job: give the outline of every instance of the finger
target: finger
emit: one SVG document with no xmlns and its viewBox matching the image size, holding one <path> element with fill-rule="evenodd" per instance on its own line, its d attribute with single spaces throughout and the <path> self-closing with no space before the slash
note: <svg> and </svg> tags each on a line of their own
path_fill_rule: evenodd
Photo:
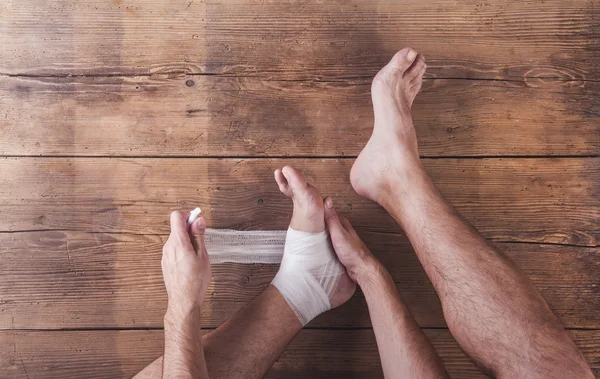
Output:
<svg viewBox="0 0 600 379">
<path fill-rule="evenodd" d="M 204 236 L 206 228 L 206 220 L 204 216 L 200 216 L 191 224 L 190 229 L 190 234 L 193 236 Z"/>
<path fill-rule="evenodd" d="M 351 236 L 361 240 L 360 236 L 358 234 L 347 218 L 343 217 L 341 217 L 342 224 L 347 231 Z"/>
<path fill-rule="evenodd" d="M 190 235 L 192 244 L 197 255 L 202 256 L 207 255 L 205 243 L 206 220 L 203 216 L 199 216 L 192 224 L 190 227 Z"/>
<path fill-rule="evenodd" d="M 356 232 L 355 230 L 349 221 L 346 217 L 341 216 L 340 218 L 339 216 L 342 225 L 347 232 L 351 234 L 356 234 Z"/>
<path fill-rule="evenodd" d="M 174 243 L 179 244 L 186 248 L 190 248 L 192 247 L 189 234 L 188 235 L 187 217 L 189 216 L 189 212 L 175 211 L 171 213 L 170 224 L 171 222 L 171 233 L 169 239 Z"/>
<path fill-rule="evenodd" d="M 341 223 L 340 219 L 334 206 L 333 201 L 329 196 L 325 200 L 325 220 L 330 234 L 333 238 L 340 237 L 344 237 L 347 235 L 347 231 Z"/>
</svg>

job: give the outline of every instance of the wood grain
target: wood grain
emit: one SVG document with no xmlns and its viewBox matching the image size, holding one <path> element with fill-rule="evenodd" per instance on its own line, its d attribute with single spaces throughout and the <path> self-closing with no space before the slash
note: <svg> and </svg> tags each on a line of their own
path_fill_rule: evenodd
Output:
<svg viewBox="0 0 600 379">
<path fill-rule="evenodd" d="M 161 327 L 166 305 L 166 299 L 160 265 L 162 246 L 168 236 L 154 236 L 55 231 L 0 234 L 0 257 L 3 263 L 0 274 L 0 326 L 4 329 L 43 329 Z M 503 243 L 498 245 L 531 279 L 540 290 L 555 313 L 567 327 L 586 328 L 600 328 L 600 293 L 597 285 L 600 281 L 600 249 L 549 245 Z M 439 300 L 408 242 L 403 235 L 374 233 L 367 230 L 358 230 L 366 243 L 392 274 L 404 298 L 420 325 L 424 327 L 446 327 Z M 213 264 L 213 279 L 204 308 L 203 327 L 217 327 L 266 288 L 276 273 L 279 265 Z M 309 327 L 369 327 L 370 323 L 363 295 L 358 291 L 351 301 L 338 309 L 318 317 Z"/>
<path fill-rule="evenodd" d="M 291 201 L 279 192 L 273 178 L 273 169 L 287 165 L 294 166 L 319 188 L 322 194 L 333 197 L 342 213 L 346 214 L 356 226 L 379 232 L 398 232 L 399 228 L 392 218 L 377 205 L 358 196 L 350 186 L 348 175 L 352 163 L 351 159 L 170 159 L 44 158 L 1 158 L 0 163 L 0 231 L 35 230 L 73 230 L 99 232 L 126 232 L 138 234 L 163 234 L 169 232 L 168 215 L 174 209 L 190 209 L 199 205 L 205 210 L 209 224 L 214 228 L 251 229 L 286 229 L 291 215 Z M 501 159 L 425 159 L 425 165 L 440 190 L 467 220 L 471 221 L 485 236 L 494 240 L 557 243 L 597 246 L 600 235 L 598 228 L 600 217 L 600 158 L 554 159 Z"/>
<path fill-rule="evenodd" d="M 372 133 L 373 121 L 370 92 L 370 80 L 334 82 L 267 81 L 255 78 L 237 78 L 210 76 L 176 76 L 154 75 L 149 77 L 76 77 L 60 78 L 0 77 L 0 134 L 0 155 L 150 156 L 357 156 Z M 422 156 L 581 155 L 600 154 L 600 82 L 531 80 L 524 82 L 453 80 L 427 80 L 413 107 Z"/>
<path fill-rule="evenodd" d="M 277 191 L 271 172 L 287 163 L 298 168 L 326 195 L 330 195 L 389 269 L 421 327 L 445 328 L 438 298 L 399 227 L 380 207 L 355 195 L 347 179 L 352 162 L 370 135 L 373 121 L 369 94 L 370 80 L 398 49 L 409 45 L 424 53 L 429 67 L 424 88 L 413 107 L 422 156 L 426 166 L 441 191 L 460 212 L 525 271 L 567 327 L 574 328 L 572 335 L 598 377 L 600 373 L 600 330 L 585 330 L 600 327 L 600 230 L 600 79 L 599 6 L 590 0 L 461 1 L 273 1 L 115 0 L 6 0 L 0 6 L 0 156 L 0 170 L 0 377 L 21 378 L 130 377 L 162 352 L 161 330 L 59 330 L 55 329 L 161 328 L 166 299 L 160 271 L 160 250 L 169 230 L 168 212 L 202 205 L 213 228 L 285 229 L 291 214 L 291 202 Z M 363 295 L 359 292 L 345 305 L 316 319 L 295 339 L 266 377 L 347 377 L 378 378 L 382 376 L 373 333 L 370 327 Z M 217 265 L 204 309 L 204 327 L 216 327 L 265 288 L 275 273 L 276 265 Z M 445 329 L 425 329 L 453 377 L 482 378 Z M 340 157 L 336 159 L 280 159 L 286 157 Z"/>
<path fill-rule="evenodd" d="M 27 1 L 9 0 L 0 5 L 0 15 L 6 22 L 0 23 L 0 72 L 11 74 L 42 75 L 100 75 L 165 73 L 178 72 L 271 77 L 294 79 L 329 79 L 355 77 L 371 77 L 402 47 L 411 45 L 426 54 L 431 76 L 522 80 L 529 77 L 550 77 L 560 79 L 598 79 L 600 74 L 597 56 L 599 50 L 597 18 L 600 10 L 589 0 L 518 1 L 493 0 L 488 2 L 439 0 L 423 2 L 367 1 L 300 2 L 274 1 L 257 3 L 252 0 L 232 0 L 227 2 L 178 0 L 167 2 L 154 0 L 141 3 L 128 0 L 99 1 L 95 0 Z"/>
<path fill-rule="evenodd" d="M 162 353 L 163 332 L 159 330 L 141 331 L 77 331 L 0 332 L 0 370 L 11 378 L 20 379 L 44 377 L 61 379 L 89 377 L 100 378 L 130 378 Z M 304 330 L 294 339 L 275 364 L 266 378 L 381 378 L 382 374 L 375 341 L 372 330 Z M 447 330 L 424 330 L 440 355 L 452 377 L 465 378 L 485 378 L 464 354 Z M 600 331 L 571 331 L 573 338 L 596 375 L 600 374 Z"/>
</svg>

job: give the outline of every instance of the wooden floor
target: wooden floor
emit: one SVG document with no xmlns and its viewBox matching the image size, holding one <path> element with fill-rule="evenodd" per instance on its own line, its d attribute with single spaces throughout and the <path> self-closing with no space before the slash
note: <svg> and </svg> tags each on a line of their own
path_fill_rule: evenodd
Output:
<svg viewBox="0 0 600 379">
<path fill-rule="evenodd" d="M 0 5 L 0 364 L 1 378 L 118 378 L 131 376 L 162 353 L 162 318 L 166 302 L 160 268 L 161 246 L 167 237 L 169 211 L 202 206 L 212 227 L 248 229 L 286 228 L 292 204 L 278 192 L 271 171 L 287 163 L 299 169 L 326 195 L 331 195 L 393 275 L 410 308 L 455 378 L 482 377 L 446 329 L 439 300 L 400 229 L 382 209 L 354 194 L 347 177 L 353 161 L 370 135 L 373 121 L 369 93 L 371 78 L 395 51 L 409 44 L 425 54 L 429 70 L 414 110 L 422 157 L 437 186 L 462 214 L 527 272 L 569 330 L 598 376 L 600 371 L 600 5 L 596 0 L 380 1 L 127 0 L 4 0 Z M 295 339 L 269 373 L 271 378 L 380 378 L 382 373 L 363 295 L 359 292 L 349 303 L 316 319 Z M 216 266 L 202 322 L 206 328 L 215 328 L 265 288 L 275 274 L 276 266 L 227 264 Z"/>
</svg>

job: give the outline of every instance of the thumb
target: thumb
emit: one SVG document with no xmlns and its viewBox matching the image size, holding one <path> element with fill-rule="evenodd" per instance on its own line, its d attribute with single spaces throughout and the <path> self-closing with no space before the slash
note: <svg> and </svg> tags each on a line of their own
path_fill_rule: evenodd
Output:
<svg viewBox="0 0 600 379">
<path fill-rule="evenodd" d="M 342 237 L 346 237 L 347 232 L 343 225 L 341 224 L 340 219 L 334 206 L 333 201 L 329 196 L 325 200 L 325 221 L 330 234 L 333 239 Z"/>
<path fill-rule="evenodd" d="M 207 254 L 205 243 L 206 220 L 203 216 L 199 216 L 190 226 L 190 239 L 195 250 L 198 255 Z"/>
</svg>

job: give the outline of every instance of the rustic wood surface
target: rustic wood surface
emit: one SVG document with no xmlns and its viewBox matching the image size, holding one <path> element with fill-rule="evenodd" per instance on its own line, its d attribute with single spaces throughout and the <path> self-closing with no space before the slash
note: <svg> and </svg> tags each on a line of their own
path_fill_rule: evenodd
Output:
<svg viewBox="0 0 600 379">
<path fill-rule="evenodd" d="M 132 376 L 162 352 L 162 317 L 166 300 L 159 264 L 161 247 L 169 231 L 168 213 L 201 205 L 212 228 L 285 229 L 291 214 L 291 202 L 277 191 L 271 171 L 288 163 L 300 170 L 349 217 L 369 246 L 390 270 L 409 307 L 437 349 L 453 378 L 483 378 L 446 329 L 439 300 L 401 230 L 381 208 L 355 194 L 347 179 L 352 162 L 371 134 L 370 79 L 400 47 L 412 46 L 425 54 L 429 72 L 413 108 L 422 157 L 437 186 L 456 208 L 526 272 L 567 327 L 598 377 L 600 373 L 600 150 L 600 6 L 591 0 L 392 1 L 388 0 L 292 1 L 218 0 L 107 0 L 8 0 L 0 3 L 0 290 L 0 378 L 123 378 Z M 268 378 L 379 378 L 382 374 L 363 296 L 359 291 L 347 304 L 314 320 L 291 344 L 269 373 Z M 215 328 L 258 294 L 276 273 L 276 265 L 216 265 L 203 316 L 203 327 Z"/>
<path fill-rule="evenodd" d="M 131 0 L 63 0 L 49 3 L 44 0 L 9 0 L 0 5 L 0 15 L 9 22 L 0 23 L 0 72 L 10 74 L 41 75 L 97 75 L 171 73 L 175 72 L 324 80 L 343 78 L 371 78 L 401 46 L 412 45 L 427 56 L 429 75 L 437 77 L 523 80 L 524 78 L 599 79 L 598 7 L 594 1 L 584 0 L 515 1 L 493 0 L 487 2 L 442 0 L 401 2 L 386 0 L 371 1 L 349 0 L 327 2 L 230 0 L 226 1 L 150 0 L 142 3 Z"/>
<path fill-rule="evenodd" d="M 0 140 L 0 153 L 4 155 L 27 155 L 194 156 L 357 156 L 370 135 L 373 123 L 369 80 L 332 82 L 276 81 L 252 78 L 235 78 L 215 76 L 154 75 L 129 77 L 0 77 L 0 98 L 6 98 L 3 134 Z M 598 154 L 600 150 L 600 104 L 597 100 L 600 90 L 599 82 L 530 80 L 526 82 L 503 81 L 444 80 L 427 80 L 413 107 L 420 145 L 420 154 L 424 156 L 503 156 L 556 155 L 569 156 Z"/>
<path fill-rule="evenodd" d="M 18 332 L 6 331 L 0 332 L 0 369 L 12 378 L 21 379 L 44 377 L 79 378 L 87 377 L 100 378 L 129 378 L 161 354 L 163 341 L 162 330 L 137 330 L 121 331 L 105 330 L 101 331 L 22 331 Z M 267 378 L 382 378 L 382 374 L 374 336 L 371 329 L 341 330 L 303 330 L 291 343 L 267 375 Z M 485 378 L 465 355 L 447 330 L 425 329 L 427 335 L 440 355 L 452 377 L 463 378 Z M 577 330 L 570 333 L 596 374 L 600 374 L 600 332 L 596 330 Z"/>
<path fill-rule="evenodd" d="M 241 229 L 286 229 L 291 215 L 291 201 L 279 192 L 273 177 L 273 171 L 286 165 L 295 167 L 320 189 L 323 196 L 332 196 L 342 212 L 358 227 L 365 227 L 382 232 L 397 232 L 401 230 L 389 215 L 378 205 L 357 195 L 350 186 L 348 176 L 353 159 L 297 159 L 85 158 L 0 158 L 0 231 L 36 230 L 73 230 L 97 232 L 169 233 L 168 214 L 175 209 L 191 209 L 200 204 L 211 227 Z M 544 158 L 526 159 L 504 158 L 482 159 L 424 159 L 425 165 L 440 190 L 459 211 L 487 237 L 500 241 L 559 243 L 596 246 L 600 237 L 600 157 L 587 158 Z"/>
<path fill-rule="evenodd" d="M 49 231 L 0 234 L 0 244 L 5 262 L 0 271 L 0 292 L 6 294 L 0 304 L 0 323 L 14 329 L 45 329 L 161 327 L 166 305 L 166 297 L 160 269 L 161 247 L 168 236 Z M 600 279 L 600 248 L 583 248 L 567 246 L 513 243 L 498 243 L 498 247 L 526 272 L 567 327 L 578 328 L 600 328 L 597 312 L 600 307 L 600 293 L 596 290 Z M 439 300 L 405 237 L 397 234 L 383 234 L 359 229 L 360 234 L 390 271 L 413 314 L 422 327 L 445 327 Z M 213 265 L 213 278 L 203 311 L 203 326 L 215 328 L 256 296 L 270 283 L 277 270 L 277 265 L 228 264 Z M 358 292 L 349 303 L 314 320 L 308 327 L 371 327 L 363 294 Z"/>
</svg>

